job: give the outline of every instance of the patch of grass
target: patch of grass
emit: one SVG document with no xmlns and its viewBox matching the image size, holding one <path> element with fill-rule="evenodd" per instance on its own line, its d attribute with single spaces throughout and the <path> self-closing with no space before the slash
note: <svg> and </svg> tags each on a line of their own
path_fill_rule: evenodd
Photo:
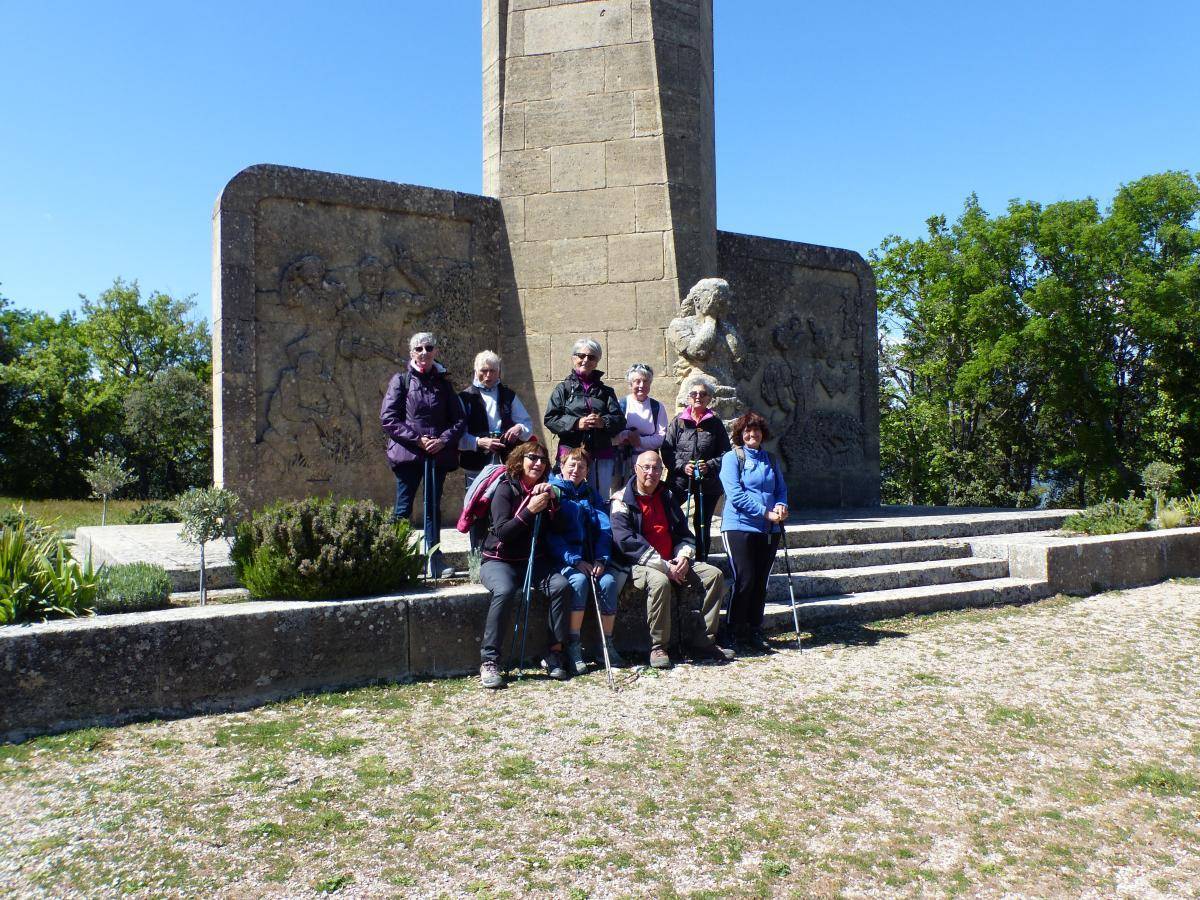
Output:
<svg viewBox="0 0 1200 900">
<path fill-rule="evenodd" d="M 691 715 L 707 718 L 715 719 L 730 718 L 738 716 L 743 712 L 742 706 L 732 701 L 722 699 L 711 701 L 697 700 L 693 699 L 687 701 Z"/>
<path fill-rule="evenodd" d="M 35 500 L 6 497 L 0 497 L 0 511 L 23 505 L 28 515 L 42 522 L 55 525 L 62 534 L 70 537 L 78 527 L 100 525 L 102 504 L 101 500 Z M 109 499 L 107 508 L 106 525 L 124 524 L 135 509 L 142 505 L 142 500 L 115 500 Z"/>
<path fill-rule="evenodd" d="M 533 760 L 527 756 L 517 755 L 511 755 L 502 759 L 497 766 L 497 775 L 502 778 L 511 779 L 522 777 L 534 774 L 536 770 L 536 766 Z"/>
<path fill-rule="evenodd" d="M 1142 788 L 1157 796 L 1190 796 L 1200 791 L 1200 781 L 1193 775 L 1176 771 L 1161 764 L 1152 763 L 1139 765 L 1130 776 L 1122 782 L 1125 787 Z"/>
<path fill-rule="evenodd" d="M 1039 713 L 1027 708 L 1013 707 L 1001 704 L 994 704 L 987 714 L 986 720 L 989 725 L 997 726 L 1009 723 L 1014 723 L 1025 728 L 1033 728 L 1041 724 L 1041 717 Z"/>
<path fill-rule="evenodd" d="M 348 873 L 344 873 L 317 881 L 313 886 L 318 894 L 327 895 L 336 893 L 354 882 L 354 877 Z"/>
<path fill-rule="evenodd" d="M 214 735 L 214 746 L 222 748 L 231 748 L 246 751 L 275 751 L 284 752 L 292 749 L 296 742 L 296 736 L 303 724 L 299 719 L 294 718 L 270 719 L 263 721 L 245 721 L 217 729 Z"/>
</svg>

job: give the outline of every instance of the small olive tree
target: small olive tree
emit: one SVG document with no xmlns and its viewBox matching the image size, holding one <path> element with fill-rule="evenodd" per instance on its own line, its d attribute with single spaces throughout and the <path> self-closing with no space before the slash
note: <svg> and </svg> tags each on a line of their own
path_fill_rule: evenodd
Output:
<svg viewBox="0 0 1200 900">
<path fill-rule="evenodd" d="M 108 498 L 136 479 L 135 475 L 124 468 L 125 460 L 120 455 L 101 450 L 90 458 L 88 468 L 84 471 L 85 477 L 92 489 L 92 496 L 102 498 L 102 527 L 106 522 L 106 510 Z"/>
<path fill-rule="evenodd" d="M 1180 466 L 1161 461 L 1154 461 L 1145 466 L 1141 473 L 1142 482 L 1146 490 L 1153 498 L 1155 502 L 1155 520 L 1159 519 L 1161 511 L 1161 502 L 1167 490 L 1180 471 Z"/>
<path fill-rule="evenodd" d="M 209 541 L 232 536 L 236 527 L 240 503 L 239 498 L 232 492 L 216 486 L 205 488 L 193 488 L 180 495 L 176 500 L 182 524 L 180 536 L 187 543 L 200 546 L 200 605 L 206 605 L 206 571 L 205 546 Z"/>
</svg>

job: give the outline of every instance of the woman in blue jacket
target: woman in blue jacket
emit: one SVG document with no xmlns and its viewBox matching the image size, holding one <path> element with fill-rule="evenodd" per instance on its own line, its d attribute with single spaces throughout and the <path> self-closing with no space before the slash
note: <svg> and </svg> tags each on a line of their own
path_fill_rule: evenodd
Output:
<svg viewBox="0 0 1200 900">
<path fill-rule="evenodd" d="M 601 624 L 611 663 L 619 666 L 624 663 L 611 642 L 617 607 L 617 582 L 609 566 L 612 543 L 611 525 L 605 504 L 587 481 L 591 455 L 582 447 L 571 448 L 561 460 L 561 476 L 552 476 L 551 483 L 559 493 L 558 527 L 549 536 L 550 550 L 572 590 L 568 629 L 567 658 L 576 675 L 588 670 L 582 656 L 581 629 L 591 589 L 589 582 L 595 578 L 601 613 Z"/>
<path fill-rule="evenodd" d="M 786 482 L 778 461 L 761 446 L 770 436 L 767 423 L 761 415 L 751 411 L 734 421 L 731 438 L 734 448 L 722 457 L 720 476 L 726 499 L 721 522 L 722 537 L 734 576 L 734 588 L 728 622 L 734 640 L 741 649 L 769 652 L 771 648 L 761 632 L 768 580 L 778 545 L 778 537 L 788 516 Z"/>
</svg>

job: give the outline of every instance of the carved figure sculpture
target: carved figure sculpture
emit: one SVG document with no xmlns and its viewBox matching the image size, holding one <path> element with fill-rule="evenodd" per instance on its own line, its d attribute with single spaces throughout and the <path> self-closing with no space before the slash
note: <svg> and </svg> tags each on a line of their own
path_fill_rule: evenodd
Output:
<svg viewBox="0 0 1200 900">
<path fill-rule="evenodd" d="M 681 408 L 686 405 L 683 386 L 688 380 L 696 376 L 705 377 L 717 386 L 717 395 L 714 406 L 721 419 L 732 419 L 745 410 L 736 388 L 739 374 L 745 362 L 743 342 L 731 318 L 730 307 L 730 290 L 727 280 L 707 277 L 698 282 L 681 302 L 681 315 L 670 322 L 667 331 L 668 340 L 679 356 L 675 365 L 675 374 L 680 387 L 676 405 Z"/>
<path fill-rule="evenodd" d="M 331 478 L 333 465 L 356 457 L 361 451 L 360 425 L 346 411 L 346 406 L 340 390 L 327 371 L 319 354 L 309 351 L 300 354 L 295 367 L 280 371 L 279 383 L 270 400 L 267 412 L 268 427 L 262 439 L 274 457 L 275 466 L 284 470 L 296 468 L 304 469 L 304 478 L 309 481 L 326 481 Z"/>
<path fill-rule="evenodd" d="M 280 276 L 279 297 L 280 304 L 290 309 L 305 309 L 320 313 L 336 314 L 346 303 L 346 286 L 330 276 L 324 261 L 319 255 L 306 254 L 284 268 Z"/>
</svg>

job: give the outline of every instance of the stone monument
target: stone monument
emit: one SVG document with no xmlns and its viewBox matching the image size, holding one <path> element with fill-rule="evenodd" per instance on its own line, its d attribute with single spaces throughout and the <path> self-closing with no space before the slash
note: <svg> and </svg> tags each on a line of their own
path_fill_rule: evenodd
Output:
<svg viewBox="0 0 1200 900">
<path fill-rule="evenodd" d="M 465 387 L 474 353 L 489 346 L 504 356 L 504 380 L 518 390 L 537 419 L 552 389 L 569 371 L 571 344 L 582 335 L 601 341 L 608 378 L 620 390 L 627 365 L 640 360 L 656 367 L 655 395 L 674 408 L 679 375 L 702 370 L 723 385 L 723 416 L 746 406 L 766 413 L 787 468 L 794 506 L 868 506 L 879 500 L 875 290 L 870 268 L 850 251 L 716 231 L 712 0 L 483 0 L 484 197 L 272 166 L 253 166 L 230 181 L 214 211 L 215 478 L 256 505 L 278 498 L 331 493 L 390 502 L 394 483 L 385 463 L 377 410 L 388 376 L 406 360 L 406 338 L 417 329 L 437 331 L 452 378 Z"/>
</svg>

